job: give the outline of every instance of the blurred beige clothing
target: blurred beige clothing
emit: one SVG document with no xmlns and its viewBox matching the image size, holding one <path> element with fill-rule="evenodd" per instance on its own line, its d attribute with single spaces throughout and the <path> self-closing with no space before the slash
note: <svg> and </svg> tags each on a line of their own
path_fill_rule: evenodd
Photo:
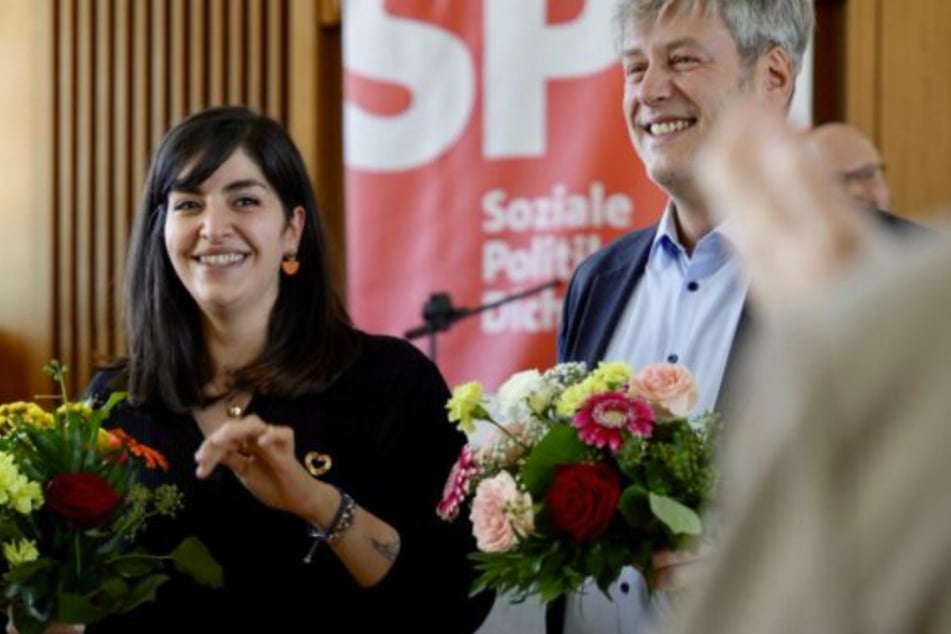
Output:
<svg viewBox="0 0 951 634">
<path fill-rule="evenodd" d="M 751 358 L 748 386 L 753 399 L 727 435 L 724 450 L 724 540 L 682 621 L 667 630 L 687 634 L 914 633 L 951 632 L 951 243 L 904 246 L 887 258 L 882 256 L 845 276 L 841 285 L 821 302 L 775 328 Z"/>
</svg>

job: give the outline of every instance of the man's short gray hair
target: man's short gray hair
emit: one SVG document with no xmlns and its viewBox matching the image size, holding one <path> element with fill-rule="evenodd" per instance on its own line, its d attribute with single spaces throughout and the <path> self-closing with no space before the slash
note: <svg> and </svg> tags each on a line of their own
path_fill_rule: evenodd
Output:
<svg viewBox="0 0 951 634">
<path fill-rule="evenodd" d="M 615 35 L 619 49 L 632 23 L 645 22 L 652 23 L 671 10 L 676 13 L 687 12 L 700 8 L 721 18 L 737 46 L 740 57 L 747 66 L 751 65 L 773 46 L 780 46 L 791 57 L 794 72 L 797 76 L 802 66 L 802 58 L 812 32 L 815 18 L 813 0 L 618 0 L 615 8 L 614 21 Z"/>
</svg>

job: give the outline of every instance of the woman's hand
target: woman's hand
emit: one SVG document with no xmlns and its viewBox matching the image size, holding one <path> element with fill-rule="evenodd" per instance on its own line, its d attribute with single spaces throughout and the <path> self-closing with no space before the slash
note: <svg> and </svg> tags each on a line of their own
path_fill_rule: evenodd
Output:
<svg viewBox="0 0 951 634">
<path fill-rule="evenodd" d="M 195 455 L 197 466 L 196 473 L 199 478 L 206 478 L 219 463 L 231 469 L 246 488 L 263 503 L 274 508 L 305 516 L 314 499 L 314 488 L 317 483 L 297 460 L 294 447 L 294 432 L 290 427 L 267 424 L 254 414 L 227 422 L 206 438 Z"/>
<path fill-rule="evenodd" d="M 312 477 L 297 460 L 294 448 L 294 431 L 288 427 L 267 424 L 254 414 L 238 420 L 228 421 L 207 437 L 195 455 L 197 466 L 196 475 L 204 479 L 221 463 L 229 468 L 255 497 L 268 506 L 295 514 L 313 525 L 327 527 L 342 502 L 341 494 L 333 487 Z M 393 565 L 400 548 L 399 533 L 390 525 L 358 506 L 353 510 L 353 523 L 334 546 L 335 552 L 355 580 L 364 587 L 373 586 L 381 580 Z"/>
</svg>

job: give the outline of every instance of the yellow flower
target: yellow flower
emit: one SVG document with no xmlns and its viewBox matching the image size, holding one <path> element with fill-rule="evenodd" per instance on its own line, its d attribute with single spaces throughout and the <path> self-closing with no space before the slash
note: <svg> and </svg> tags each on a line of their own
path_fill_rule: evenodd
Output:
<svg viewBox="0 0 951 634">
<path fill-rule="evenodd" d="M 483 394 L 483 387 L 477 380 L 456 386 L 453 391 L 452 396 L 447 403 L 447 408 L 450 422 L 458 422 L 458 428 L 465 433 L 472 433 L 475 429 L 473 418 L 481 409 L 481 401 Z"/>
<path fill-rule="evenodd" d="M 586 379 L 580 383 L 570 386 L 563 391 L 556 404 L 556 410 L 559 415 L 567 417 L 573 416 L 574 414 L 592 393 Z"/>
<path fill-rule="evenodd" d="M 87 419 L 92 415 L 92 409 L 89 404 L 82 402 L 68 402 L 59 406 L 56 411 L 57 415 L 65 417 L 68 413 L 78 413 L 82 418 Z"/>
<path fill-rule="evenodd" d="M 614 362 L 608 363 L 602 362 L 595 371 L 578 383 L 565 389 L 556 403 L 556 410 L 559 415 L 567 417 L 573 416 L 589 397 L 594 394 L 606 392 L 617 389 L 631 378 L 631 370 L 629 365 L 623 362 Z"/>
<path fill-rule="evenodd" d="M 20 475 L 15 486 L 10 493 L 10 505 L 18 512 L 25 515 L 30 513 L 43 504 L 44 500 L 41 487 L 39 483 L 27 480 L 26 476 Z"/>
<path fill-rule="evenodd" d="M 36 544 L 33 540 L 22 539 L 15 542 L 7 542 L 3 543 L 2 548 L 3 554 L 12 568 L 22 564 L 34 561 L 39 557 L 39 553 L 37 549 Z"/>
<path fill-rule="evenodd" d="M 38 483 L 29 481 L 19 470 L 11 454 L 0 452 L 0 506 L 8 506 L 23 514 L 27 514 L 42 505 L 43 501 L 42 489 Z"/>
<path fill-rule="evenodd" d="M 8 404 L 0 405 L 0 435 L 5 435 L 23 423 L 43 428 L 51 428 L 54 424 L 54 416 L 34 403 L 21 401 Z"/>
<path fill-rule="evenodd" d="M 632 374 L 631 368 L 627 363 L 621 362 L 600 362 L 596 370 L 591 375 L 589 379 L 599 381 L 599 385 L 604 385 L 596 391 L 603 391 L 616 389 L 631 378 Z"/>
</svg>

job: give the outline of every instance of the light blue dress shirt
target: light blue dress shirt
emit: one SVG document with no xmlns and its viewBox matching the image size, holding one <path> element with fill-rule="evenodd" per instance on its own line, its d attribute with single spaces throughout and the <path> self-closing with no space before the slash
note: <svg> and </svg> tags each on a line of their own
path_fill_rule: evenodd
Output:
<svg viewBox="0 0 951 634">
<path fill-rule="evenodd" d="M 728 228 L 721 225 L 703 237 L 697 244 L 692 255 L 688 255 L 678 238 L 672 209 L 669 205 L 662 218 L 650 250 L 645 270 L 616 325 L 605 355 L 605 361 L 627 361 L 636 372 L 647 364 L 668 361 L 686 366 L 693 374 L 699 390 L 699 401 L 691 414 L 696 415 L 715 406 L 749 284 L 728 247 Z"/>
<path fill-rule="evenodd" d="M 691 416 L 715 407 L 749 284 L 736 259 L 728 250 L 729 226 L 720 225 L 701 239 L 690 256 L 678 238 L 672 206 L 668 206 L 658 226 L 645 269 L 616 326 L 604 356 L 606 361 L 626 361 L 636 371 L 651 363 L 670 362 L 685 365 L 694 375 L 699 391 L 699 398 Z M 663 601 L 650 610 L 643 578 L 629 566 L 609 589 L 614 601 L 608 601 L 591 581 L 582 594 L 568 595 L 566 607 L 565 634 L 640 634 L 653 628 L 657 608 L 663 609 Z"/>
</svg>

